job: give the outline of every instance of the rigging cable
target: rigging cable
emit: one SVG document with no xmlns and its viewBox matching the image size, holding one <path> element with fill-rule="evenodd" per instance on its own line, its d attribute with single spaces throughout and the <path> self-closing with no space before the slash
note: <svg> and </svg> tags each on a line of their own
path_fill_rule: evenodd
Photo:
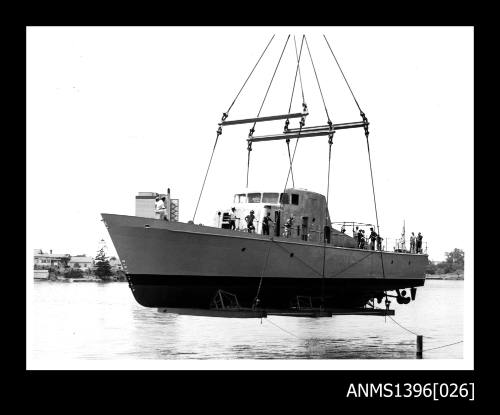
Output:
<svg viewBox="0 0 500 415">
<path fill-rule="evenodd" d="M 315 67 L 311 52 L 308 43 L 307 38 L 305 38 L 306 45 L 319 89 L 325 110 L 327 117 L 327 122 L 330 128 L 330 132 L 328 136 L 329 152 L 328 167 L 327 190 L 325 210 L 325 220 L 323 240 L 323 267 L 321 291 L 321 305 L 324 306 L 325 287 L 326 249 L 326 245 L 327 241 L 325 232 L 327 228 L 327 215 L 328 211 L 329 191 L 330 177 L 331 155 L 331 148 L 333 141 L 333 136 L 335 132 L 332 122 L 330 118 L 322 91 L 317 73 Z"/>
<path fill-rule="evenodd" d="M 330 50 L 345 81 L 357 106 L 361 114 L 363 114 L 363 111 L 362 111 L 358 102 L 346 78 L 335 55 L 325 35 L 323 35 L 326 42 Z"/>
<path fill-rule="evenodd" d="M 329 198 L 330 177 L 331 161 L 331 149 L 333 141 L 333 136 L 336 130 L 333 130 L 329 136 L 328 145 L 329 143 L 329 153 L 328 166 L 327 189 L 326 199 L 325 214 L 325 226 L 324 230 L 326 230 L 327 224 L 327 217 Z M 325 288 L 325 279 L 326 257 L 326 241 L 327 243 L 326 235 L 324 235 L 323 240 L 323 258 L 322 281 L 322 289 L 321 300 L 322 306 L 324 306 Z"/>
<path fill-rule="evenodd" d="M 378 218 L 378 213 L 376 201 L 374 183 L 369 142 L 369 137 L 368 122 L 367 118 L 365 114 L 361 109 L 359 104 L 352 90 L 332 49 L 325 35 L 323 35 L 325 40 L 340 71 L 344 79 L 359 110 L 364 123 L 364 127 L 368 154 L 370 170 L 372 189 L 377 229 L 377 237 L 380 237 L 380 230 Z M 385 279 L 385 271 L 383 261 L 383 255 L 381 250 L 381 264 L 383 276 Z M 386 296 L 386 302 L 387 300 L 387 294 Z"/>
<path fill-rule="evenodd" d="M 301 120 L 299 132 L 297 139 L 296 138 L 294 149 L 291 160 L 291 167 L 292 167 L 296 152 L 299 140 L 300 140 L 300 135 L 302 127 L 305 125 L 305 120 L 303 117 Z M 300 65 L 299 66 L 299 79 L 301 87 L 303 112 L 307 112 L 307 105 L 305 101 L 304 94 L 303 85 L 301 76 Z M 297 46 L 295 42 L 295 38 L 294 37 L 295 49 L 297 59 L 299 59 L 299 55 L 297 50 Z M 304 39 L 306 35 L 303 35 L 300 52 L 301 54 Z M 290 174 L 290 171 L 289 171 L 285 185 L 285 189 L 286 188 Z"/>
<path fill-rule="evenodd" d="M 258 113 L 256 117 L 257 118 L 259 117 L 264 104 L 271 86 L 275 76 L 288 42 L 290 35 L 288 35 L 284 46 L 277 64 L 269 84 L 262 102 Z M 252 150 L 252 146 L 249 140 L 247 149 L 248 151 L 247 171 L 246 186 L 248 189 L 249 166 L 250 164 L 250 153 Z M 248 136 L 250 139 L 255 131 L 255 127 L 256 123 L 255 121 L 251 129 Z"/>
<path fill-rule="evenodd" d="M 203 191 L 211 164 L 219 136 L 222 134 L 222 128 L 220 125 L 217 131 L 217 134 L 212 152 L 207 169 L 199 196 L 196 207 L 194 212 L 192 221 L 194 222 Z M 253 68 L 246 80 L 226 112 L 222 116 L 222 122 L 228 117 L 229 112 L 235 103 L 240 94 L 251 76 L 256 68 L 261 59 L 267 50 L 275 35 L 273 35 L 256 63 Z"/>
<path fill-rule="evenodd" d="M 269 244 L 269 245 L 266 256 L 263 269 L 262 268 L 259 284 L 256 295 L 254 299 L 254 301 L 253 308 L 257 307 L 260 303 L 259 296 L 262 284 L 264 273 L 267 266 L 271 248 L 272 244 Z M 271 241 L 273 241 L 273 238 L 271 238 Z"/>
<path fill-rule="evenodd" d="M 297 57 L 297 48 L 295 36 L 294 35 L 295 52 L 297 60 L 297 65 L 293 85 L 290 101 L 288 112 L 290 115 L 292 105 L 297 76 L 299 72 L 300 68 L 300 61 L 303 44 L 305 35 L 303 35 L 301 45 L 300 52 Z M 295 187 L 294 181 L 293 170 L 293 162 L 292 157 L 290 151 L 290 139 L 287 138 L 286 142 L 290 166 L 288 174 L 289 177 L 291 173 L 292 181 L 292 186 Z M 303 88 L 302 87 L 302 81 L 301 86 L 303 101 L 303 112 L 306 112 L 307 107 L 304 100 Z M 289 119 L 286 119 L 284 130 L 285 134 L 288 131 Z M 302 117 L 300 122 L 301 128 L 305 123 L 304 117 Z M 285 187 L 285 189 L 288 182 L 288 176 Z M 298 138 L 297 139 L 295 149 L 296 149 Z"/>
<path fill-rule="evenodd" d="M 317 73 L 315 67 L 310 50 L 307 40 L 307 38 L 305 38 L 306 45 L 310 58 L 319 89 L 323 103 L 327 117 L 329 126 L 331 123 L 331 122 L 326 105 L 324 98 L 319 81 Z"/>
<path fill-rule="evenodd" d="M 245 81 L 243 85 L 234 99 L 232 103 L 226 112 L 225 111 L 226 119 L 229 112 L 235 103 L 240 94 L 251 76 L 259 63 L 261 59 L 267 50 L 273 39 L 274 39 L 275 35 L 273 34 L 266 47 L 264 50 L 256 63 Z"/>
</svg>

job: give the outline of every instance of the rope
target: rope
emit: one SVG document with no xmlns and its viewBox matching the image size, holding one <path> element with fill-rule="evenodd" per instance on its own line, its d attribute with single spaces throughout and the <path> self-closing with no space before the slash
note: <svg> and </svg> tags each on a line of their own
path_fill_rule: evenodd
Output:
<svg viewBox="0 0 500 415">
<path fill-rule="evenodd" d="M 301 76 L 300 65 L 298 70 L 299 72 L 299 79 L 301 87 L 301 91 L 303 104 L 305 104 L 305 100 L 304 96 L 303 85 Z M 305 35 L 303 35 L 300 52 L 301 54 L 303 44 L 305 37 Z M 294 38 L 294 42 L 296 55 L 297 57 L 297 47 L 295 39 L 295 35 Z M 299 58 L 296 59 L 300 60 Z"/>
<path fill-rule="evenodd" d="M 321 96 L 325 110 L 327 116 L 328 122 L 329 125 L 331 122 L 326 105 L 323 94 L 321 88 L 319 80 L 315 67 L 310 50 L 307 40 L 307 38 L 305 38 L 305 40 L 308 51 L 313 68 L 314 72 L 317 82 Z"/>
<path fill-rule="evenodd" d="M 262 270 L 257 292 L 254 301 L 254 306 L 258 305 L 257 304 L 258 299 L 262 284 L 264 273 L 267 266 L 271 248 L 272 245 L 270 243 L 269 246 L 264 264 L 264 266 Z"/>
<path fill-rule="evenodd" d="M 328 142 L 329 146 L 328 171 L 327 182 L 327 192 L 326 196 L 325 215 L 325 230 L 327 225 L 327 218 L 329 198 L 330 177 L 331 163 L 331 149 L 333 141 L 333 131 L 329 138 Z M 322 288 L 321 301 L 324 305 L 325 285 L 325 279 L 326 257 L 326 245 L 327 241 L 326 239 L 326 235 L 324 235 L 323 242 L 323 259 L 322 282 Z"/>
<path fill-rule="evenodd" d="M 257 118 L 259 117 L 264 104 L 271 86 L 282 58 L 283 55 L 287 45 L 290 35 L 288 35 L 284 46 L 277 64 L 269 84 L 264 97 L 260 106 L 259 111 L 256 117 Z M 248 155 L 247 170 L 247 174 L 246 187 L 248 188 L 249 167 L 250 163 L 251 142 L 249 142 L 248 147 Z M 256 123 L 255 121 L 249 133 L 249 137 L 253 136 L 254 131 L 255 133 L 255 127 Z"/>
<path fill-rule="evenodd" d="M 300 76 L 300 60 L 305 36 L 303 35 L 301 44 L 300 53 L 297 52 L 297 48 L 296 41 L 294 35 L 295 52 L 297 61 L 297 65 L 294 79 L 290 101 L 288 112 L 290 115 L 291 109 L 298 72 Z M 292 179 L 292 186 L 295 187 L 294 181 L 293 170 L 293 160 L 290 153 L 290 147 L 289 145 L 290 141 L 288 138 L 286 141 L 289 160 L 290 166 L 289 172 L 285 186 L 288 182 L 288 178 L 291 173 Z M 302 85 L 301 76 L 300 81 L 301 86 L 303 107 L 304 111 L 307 108 L 305 104 L 303 89 Z M 287 119 L 285 125 L 285 130 L 287 130 L 289 123 L 289 119 Z M 294 156 L 297 145 L 297 141 L 296 143 L 294 152 Z M 301 121 L 301 129 L 303 123 Z"/>
<path fill-rule="evenodd" d="M 306 106 L 305 100 L 303 86 L 301 75 L 300 64 L 299 67 L 299 82 L 300 80 L 302 98 L 303 106 L 304 110 L 307 109 L 307 104 Z M 291 162 L 293 163 L 297 148 L 300 137 L 299 136 L 296 140 Z M 298 54 L 296 42 L 295 45 L 295 49 L 297 58 L 298 60 Z M 302 50 L 303 42 L 302 40 L 301 47 L 301 52 Z M 303 34 L 303 41 L 305 37 Z M 295 38 L 294 37 L 294 42 L 295 42 Z M 300 130 L 299 133 L 300 135 Z"/>
<path fill-rule="evenodd" d="M 227 115 L 235 103 L 240 94 L 251 76 L 268 48 L 275 36 L 274 34 L 273 34 L 266 47 L 260 56 L 257 62 L 254 66 L 244 83 L 243 85 L 234 99 L 232 103 L 226 112 L 226 116 Z"/>
<path fill-rule="evenodd" d="M 292 164 L 292 160 L 290 152 L 290 148 L 289 144 L 290 140 L 288 140 L 290 139 L 286 140 L 288 154 L 290 165 L 290 167 L 289 172 L 291 173 L 292 183 L 292 187 L 294 187 L 295 189 L 294 180 Z M 288 178 L 287 176 L 287 180 L 288 182 Z M 286 183 L 285 186 L 286 188 Z"/>
<path fill-rule="evenodd" d="M 325 35 L 323 35 L 326 42 L 333 56 L 342 75 L 347 85 L 356 104 L 360 112 L 361 114 L 362 112 L 362 111 L 354 94 L 344 74 L 336 57 Z"/>
<path fill-rule="evenodd" d="M 221 131 L 221 127 L 217 132 L 217 134 L 212 152 L 207 169 L 202 186 L 197 203 L 192 220 L 194 224 L 194 222 L 195 218 L 201 198 L 204 188 L 208 174 L 210 167 L 214 154 L 218 139 L 222 132 Z"/>
<path fill-rule="evenodd" d="M 431 351 L 429 350 L 434 350 L 450 346 L 462 343 L 465 342 L 462 340 L 460 341 L 459 341 L 441 346 L 431 348 L 422 350 L 422 352 Z M 393 318 L 389 315 L 387 315 L 392 321 L 405 330 L 412 334 L 416 336 L 418 336 L 418 334 L 405 327 L 399 323 Z"/>
<path fill-rule="evenodd" d="M 287 330 L 283 328 L 269 319 L 269 317 L 267 317 L 266 320 L 267 321 L 279 329 L 292 336 L 300 340 L 302 340 L 301 338 Z"/>
<path fill-rule="evenodd" d="M 290 115 L 294 93 L 297 77 L 297 76 L 299 69 L 301 55 L 303 42 L 305 36 L 303 36 L 302 42 L 300 50 L 300 53 L 297 59 L 297 63 L 296 70 L 294 78 L 293 86 L 291 95 L 289 107 L 288 112 Z M 295 37 L 294 35 L 295 50 L 296 50 L 296 46 Z"/>
<path fill-rule="evenodd" d="M 424 352 L 428 351 L 442 348 L 461 343 L 465 342 L 462 340 L 460 341 L 449 344 L 441 346 L 428 349 L 424 349 L 423 352 Z"/>
<path fill-rule="evenodd" d="M 266 47 L 260 56 L 250 73 L 237 94 L 232 103 L 222 117 L 223 122 L 227 117 L 229 112 L 233 106 L 256 68 L 275 36 L 274 33 Z M 194 222 L 199 205 L 204 188 L 215 150 L 219 136 L 223 133 L 220 126 L 217 132 L 217 136 L 215 142 L 209 162 L 202 186 L 193 217 L 193 222 Z M 247 177 L 247 185 L 248 183 L 248 175 Z"/>
<path fill-rule="evenodd" d="M 259 117 L 264 104 L 271 86 L 278 68 L 285 50 L 289 39 L 290 35 L 288 35 L 284 46 L 277 64 L 269 84 L 262 102 L 258 113 L 256 117 Z M 253 127 L 254 128 L 256 124 L 256 122 L 254 122 Z"/>
<path fill-rule="evenodd" d="M 416 336 L 418 336 L 418 334 L 410 330 L 399 323 L 393 318 L 389 315 L 387 315 L 392 321 L 405 330 Z"/>
</svg>

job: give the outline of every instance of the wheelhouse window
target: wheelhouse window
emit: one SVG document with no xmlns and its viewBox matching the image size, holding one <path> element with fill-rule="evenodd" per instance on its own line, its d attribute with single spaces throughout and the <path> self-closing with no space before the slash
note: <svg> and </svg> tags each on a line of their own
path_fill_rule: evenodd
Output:
<svg viewBox="0 0 500 415">
<path fill-rule="evenodd" d="M 248 203 L 261 203 L 261 193 L 248 193 Z"/>
<path fill-rule="evenodd" d="M 246 194 L 235 194 L 234 199 L 234 203 L 246 203 L 247 201 L 247 199 Z"/>
<path fill-rule="evenodd" d="M 263 193 L 262 203 L 278 203 L 278 199 L 279 195 L 278 193 Z"/>
<path fill-rule="evenodd" d="M 294 205 L 298 205 L 299 203 L 299 194 L 292 194 L 291 197 L 291 203 Z"/>
<path fill-rule="evenodd" d="M 286 193 L 281 193 L 280 198 L 280 203 L 283 204 L 289 204 L 289 195 Z"/>
</svg>

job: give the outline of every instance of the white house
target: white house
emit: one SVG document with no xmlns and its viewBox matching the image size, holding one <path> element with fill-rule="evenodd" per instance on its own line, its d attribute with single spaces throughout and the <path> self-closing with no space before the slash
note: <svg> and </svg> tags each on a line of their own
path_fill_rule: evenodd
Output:
<svg viewBox="0 0 500 415">
<path fill-rule="evenodd" d="M 93 268 L 94 262 L 93 258 L 88 256 L 83 255 L 79 255 L 77 256 L 72 256 L 68 264 L 71 269 L 80 269 L 83 271 L 87 270 L 91 270 Z"/>
</svg>

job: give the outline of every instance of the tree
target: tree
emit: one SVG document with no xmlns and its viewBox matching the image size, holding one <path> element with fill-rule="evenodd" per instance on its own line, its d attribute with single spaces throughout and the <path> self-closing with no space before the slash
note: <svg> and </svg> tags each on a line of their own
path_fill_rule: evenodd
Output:
<svg viewBox="0 0 500 415">
<path fill-rule="evenodd" d="M 464 251 L 460 249 L 456 248 L 451 252 L 449 252 L 445 253 L 446 258 L 446 262 L 451 265 L 449 266 L 455 270 L 463 270 L 464 268 Z"/>
<path fill-rule="evenodd" d="M 109 280 L 112 275 L 113 275 L 110 263 L 106 256 L 103 247 L 98 252 L 95 258 L 95 274 L 100 278 L 104 280 Z"/>
<path fill-rule="evenodd" d="M 67 278 L 82 278 L 83 276 L 83 272 L 79 269 L 70 269 L 69 271 L 65 273 L 64 277 Z"/>
</svg>

